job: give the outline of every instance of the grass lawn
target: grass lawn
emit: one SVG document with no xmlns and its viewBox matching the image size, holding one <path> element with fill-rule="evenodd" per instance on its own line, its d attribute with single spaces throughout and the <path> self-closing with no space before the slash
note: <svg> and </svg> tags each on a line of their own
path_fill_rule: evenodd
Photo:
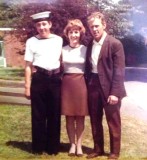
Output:
<svg viewBox="0 0 147 160">
<path fill-rule="evenodd" d="M 0 160 L 4 160 L 8 159 L 11 160 L 47 160 L 45 159 L 52 160 L 71 160 L 75 159 L 86 160 L 86 154 L 90 152 L 93 146 L 93 143 L 91 133 L 90 121 L 88 116 L 86 117 L 85 126 L 85 132 L 83 141 L 83 145 L 84 157 L 80 158 L 76 157 L 70 158 L 67 154 L 69 147 L 69 145 L 65 127 L 65 120 L 62 116 L 61 137 L 61 152 L 56 156 L 42 155 L 40 156 L 31 154 L 31 127 L 30 118 L 31 120 L 30 111 L 30 107 L 28 106 L 1 105 L 0 105 Z M 120 160 L 136 160 L 147 159 L 147 123 L 130 117 L 126 117 L 126 116 L 122 114 L 122 148 L 121 153 Z M 105 149 L 108 154 L 109 152 L 109 144 L 108 129 L 104 118 L 105 134 Z M 103 157 L 94 159 L 106 160 L 108 158 L 104 156 Z"/>
</svg>

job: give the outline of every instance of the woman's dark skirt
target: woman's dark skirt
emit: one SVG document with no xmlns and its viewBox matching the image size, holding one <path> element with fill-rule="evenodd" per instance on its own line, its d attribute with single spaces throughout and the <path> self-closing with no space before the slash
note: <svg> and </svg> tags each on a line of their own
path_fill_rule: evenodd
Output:
<svg viewBox="0 0 147 160">
<path fill-rule="evenodd" d="M 62 115 L 71 116 L 83 116 L 88 115 L 87 95 L 87 90 L 85 82 L 84 74 L 64 74 L 62 82 L 61 97 L 62 102 L 62 106 L 61 111 Z"/>
</svg>

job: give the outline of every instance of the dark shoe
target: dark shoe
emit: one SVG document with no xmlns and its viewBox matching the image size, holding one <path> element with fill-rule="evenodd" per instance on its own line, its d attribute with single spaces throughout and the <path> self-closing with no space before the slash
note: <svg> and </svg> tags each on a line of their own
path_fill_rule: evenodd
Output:
<svg viewBox="0 0 147 160">
<path fill-rule="evenodd" d="M 77 157 L 82 157 L 83 155 L 82 147 L 80 146 L 76 148 L 76 153 Z"/>
<path fill-rule="evenodd" d="M 119 156 L 118 154 L 111 154 L 108 156 L 108 160 L 118 160 Z"/>
<path fill-rule="evenodd" d="M 82 157 L 83 155 L 84 154 L 79 154 L 81 153 L 77 154 L 77 157 Z"/>
<path fill-rule="evenodd" d="M 100 153 L 94 152 L 90 154 L 85 158 L 89 159 L 94 158 L 99 156 L 103 156 L 104 154 L 105 153 Z"/>
<path fill-rule="evenodd" d="M 67 155 L 71 157 L 76 155 L 76 145 L 73 143 L 72 142 L 70 149 L 68 153 L 69 154 Z"/>
<path fill-rule="evenodd" d="M 38 155 L 42 155 L 43 153 L 44 152 L 40 152 L 32 151 L 32 154 Z"/>
<path fill-rule="evenodd" d="M 68 156 L 72 157 L 75 156 L 75 153 L 68 153 Z"/>
<path fill-rule="evenodd" d="M 48 155 L 57 155 L 59 153 L 57 152 L 47 152 Z"/>
<path fill-rule="evenodd" d="M 44 151 L 42 150 L 32 150 L 32 154 L 41 155 L 42 155 Z"/>
</svg>

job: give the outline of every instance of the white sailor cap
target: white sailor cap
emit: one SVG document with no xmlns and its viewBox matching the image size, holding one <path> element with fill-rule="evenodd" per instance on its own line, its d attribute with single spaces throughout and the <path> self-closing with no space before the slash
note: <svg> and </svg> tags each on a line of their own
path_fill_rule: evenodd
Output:
<svg viewBox="0 0 147 160">
<path fill-rule="evenodd" d="M 49 11 L 44 11 L 46 12 L 42 12 L 35 14 L 31 15 L 30 17 L 32 17 L 33 21 L 38 21 L 42 20 L 47 19 L 50 17 L 50 13 L 52 12 Z"/>
</svg>

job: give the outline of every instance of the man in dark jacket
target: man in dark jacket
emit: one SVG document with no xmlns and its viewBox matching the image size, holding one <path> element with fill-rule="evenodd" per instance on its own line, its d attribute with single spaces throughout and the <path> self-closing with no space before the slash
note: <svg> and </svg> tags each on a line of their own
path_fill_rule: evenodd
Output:
<svg viewBox="0 0 147 160">
<path fill-rule="evenodd" d="M 104 137 L 102 121 L 103 117 L 103 109 L 105 112 L 106 118 L 108 125 L 110 137 L 110 154 L 107 159 L 111 160 L 118 159 L 120 153 L 121 131 L 121 123 L 120 112 L 121 100 L 126 94 L 124 86 L 124 80 L 125 60 L 123 47 L 120 41 L 109 35 L 107 33 L 105 30 L 106 28 L 106 23 L 105 18 L 103 14 L 98 12 L 93 12 L 88 18 L 88 25 L 93 38 L 92 42 L 88 46 L 87 52 L 86 67 L 87 84 L 88 88 L 89 111 L 91 122 L 93 139 L 94 141 L 94 149 L 92 153 L 87 156 L 87 158 L 93 158 L 98 156 L 102 156 L 104 153 Z"/>
</svg>

